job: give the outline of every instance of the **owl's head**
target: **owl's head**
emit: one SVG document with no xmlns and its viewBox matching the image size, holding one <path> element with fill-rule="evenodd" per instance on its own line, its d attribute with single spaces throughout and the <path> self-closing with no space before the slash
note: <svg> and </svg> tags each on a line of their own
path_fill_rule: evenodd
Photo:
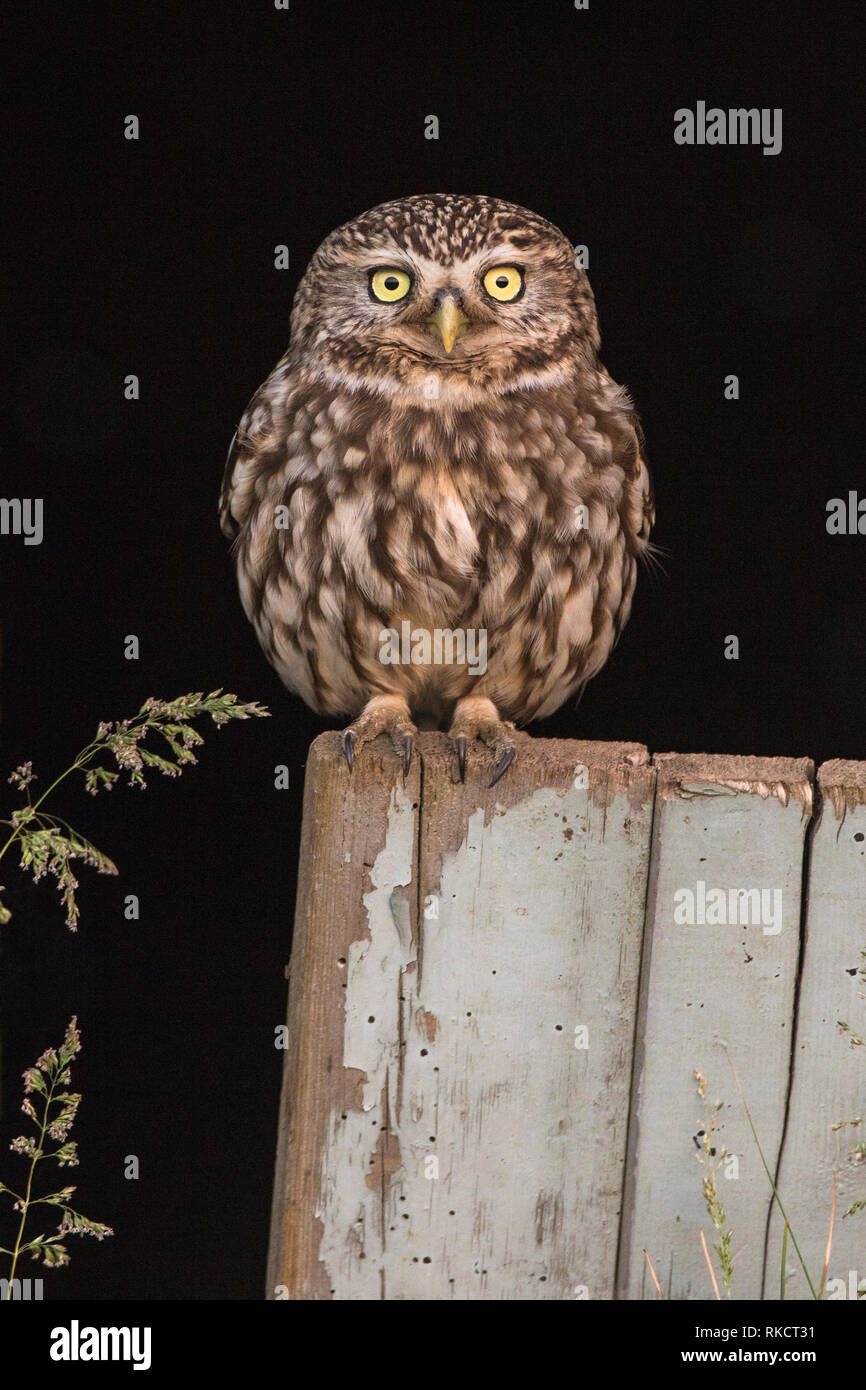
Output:
<svg viewBox="0 0 866 1390">
<path fill-rule="evenodd" d="M 591 287 L 568 239 L 548 221 L 517 205 L 484 196 L 433 195 L 411 197 L 380 205 L 334 231 L 316 251 L 299 286 L 292 315 L 291 359 L 331 383 L 420 403 L 444 400 L 471 405 L 481 393 L 554 386 L 567 381 L 581 363 L 594 363 L 600 339 Z"/>
</svg>

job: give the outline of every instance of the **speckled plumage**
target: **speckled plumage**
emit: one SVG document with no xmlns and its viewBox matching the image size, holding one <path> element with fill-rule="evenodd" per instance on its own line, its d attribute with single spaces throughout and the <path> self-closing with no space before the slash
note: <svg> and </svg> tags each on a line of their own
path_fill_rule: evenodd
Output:
<svg viewBox="0 0 866 1390">
<path fill-rule="evenodd" d="M 554 226 L 523 208 L 493 198 L 432 195 L 383 204 L 333 232 L 316 251 L 298 289 L 292 314 L 290 348 L 246 408 L 227 461 L 220 507 L 223 531 L 233 537 L 241 599 L 265 652 L 286 685 L 322 714 L 357 716 L 352 747 L 383 731 L 405 741 L 414 732 L 410 714 L 429 723 L 452 719 L 452 734 L 481 738 L 501 753 L 511 741 L 505 721 L 524 723 L 551 713 L 601 668 L 629 616 L 638 556 L 647 549 L 654 508 L 648 471 L 640 456 L 641 432 L 629 398 L 597 361 L 599 337 L 592 291 L 567 239 Z M 473 676 L 465 664 L 382 664 L 381 633 L 406 619 L 414 629 L 486 630 L 487 670 Z M 369 288 L 369 274 L 379 266 L 400 266 L 412 279 L 412 293 L 400 303 L 377 303 Z M 495 303 L 481 285 L 486 270 L 497 265 L 519 266 L 525 288 L 515 303 Z M 450 352 L 429 325 L 444 296 L 458 305 L 464 325 Z"/>
</svg>

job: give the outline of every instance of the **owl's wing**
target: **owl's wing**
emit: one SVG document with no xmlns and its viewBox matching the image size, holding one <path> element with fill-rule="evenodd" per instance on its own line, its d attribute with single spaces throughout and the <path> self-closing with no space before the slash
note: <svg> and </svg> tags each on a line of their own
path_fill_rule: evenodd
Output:
<svg viewBox="0 0 866 1390">
<path fill-rule="evenodd" d="M 631 408 L 622 423 L 625 427 L 620 450 L 620 460 L 625 470 L 625 477 L 620 510 L 621 522 L 629 550 L 637 557 L 646 556 L 651 549 L 650 536 L 655 520 L 655 500 L 650 472 L 644 458 L 645 448 L 644 434 L 637 413 Z"/>
<path fill-rule="evenodd" d="M 654 548 L 649 538 L 655 521 L 655 502 L 650 471 L 643 457 L 644 441 L 639 421 L 635 415 L 631 422 L 634 436 L 630 450 L 632 459 L 631 468 L 627 467 L 620 514 L 627 547 L 633 557 L 652 563 Z M 633 565 L 622 603 L 614 617 L 615 640 L 618 641 L 630 613 L 636 573 Z"/>
<path fill-rule="evenodd" d="M 633 479 L 635 520 L 638 524 L 634 533 L 636 547 L 639 553 L 643 553 L 649 548 L 651 531 L 655 521 L 655 502 L 651 476 L 647 464 L 638 452 Z"/>
<path fill-rule="evenodd" d="M 272 373 L 250 400 L 229 446 L 223 474 L 219 505 L 220 528 L 229 539 L 236 537 L 254 501 L 255 480 L 261 447 L 273 434 L 272 382 L 276 373 Z"/>
<path fill-rule="evenodd" d="M 234 432 L 228 451 L 223 473 L 218 509 L 220 522 L 220 528 L 223 534 L 232 539 L 237 535 L 239 524 L 232 512 L 232 504 L 233 490 L 232 483 L 234 467 L 238 452 L 237 446 L 238 430 Z"/>
</svg>

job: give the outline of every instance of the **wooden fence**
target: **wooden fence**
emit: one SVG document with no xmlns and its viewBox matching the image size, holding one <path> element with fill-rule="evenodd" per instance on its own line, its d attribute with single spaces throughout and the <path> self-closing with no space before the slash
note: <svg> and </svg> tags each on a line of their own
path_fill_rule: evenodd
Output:
<svg viewBox="0 0 866 1390">
<path fill-rule="evenodd" d="M 827 1295 L 843 1298 L 866 1289 L 866 1211 L 841 1217 L 866 1189 L 866 1098 L 866 813 L 866 763 L 830 762 L 817 772 L 808 760 L 663 754 L 651 759 L 642 745 L 526 739 L 511 770 L 491 791 L 477 758 L 459 783 L 452 748 L 443 734 L 423 734 L 409 776 L 379 739 L 348 774 L 338 733 L 316 738 L 308 761 L 268 1278 L 271 1299 L 657 1299 L 644 1250 L 668 1299 L 715 1298 L 699 1232 L 717 1245 L 701 1185 L 712 1173 L 732 1231 L 734 1298 L 779 1298 L 782 1228 L 733 1069 L 813 1283 L 820 1283 L 836 1174 L 837 1207 Z M 789 1239 L 786 1298 L 811 1296 Z M 695 1073 L 705 1078 L 707 1113 Z"/>
</svg>

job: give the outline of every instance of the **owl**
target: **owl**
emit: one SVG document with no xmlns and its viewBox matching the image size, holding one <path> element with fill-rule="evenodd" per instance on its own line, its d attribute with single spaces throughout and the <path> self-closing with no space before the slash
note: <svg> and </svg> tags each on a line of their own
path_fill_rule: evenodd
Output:
<svg viewBox="0 0 866 1390">
<path fill-rule="evenodd" d="M 495 785 L 515 756 L 518 726 L 551 714 L 601 669 L 630 614 L 638 558 L 647 553 L 655 509 L 639 423 L 626 389 L 614 382 L 597 359 L 600 339 L 592 289 L 565 234 L 536 213 L 490 196 L 412 196 L 378 206 L 331 232 L 314 254 L 296 291 L 288 350 L 246 408 L 229 450 L 220 502 L 221 530 L 232 539 L 241 601 L 265 654 L 287 687 L 320 714 L 351 719 L 342 741 L 350 771 L 363 746 L 381 734 L 390 739 L 409 770 L 417 728 L 447 728 L 461 778 L 465 776 L 467 746 L 477 747 Z"/>
</svg>

